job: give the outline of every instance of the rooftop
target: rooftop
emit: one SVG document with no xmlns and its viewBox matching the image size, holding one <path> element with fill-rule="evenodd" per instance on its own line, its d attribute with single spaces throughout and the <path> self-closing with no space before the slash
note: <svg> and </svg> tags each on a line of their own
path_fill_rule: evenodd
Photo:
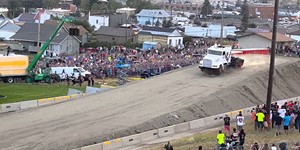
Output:
<svg viewBox="0 0 300 150">
<path fill-rule="evenodd" d="M 165 10 L 159 9 L 143 9 L 135 16 L 150 17 L 162 17 L 160 18 L 166 17 L 170 17 L 170 13 L 169 15 Z"/>
</svg>

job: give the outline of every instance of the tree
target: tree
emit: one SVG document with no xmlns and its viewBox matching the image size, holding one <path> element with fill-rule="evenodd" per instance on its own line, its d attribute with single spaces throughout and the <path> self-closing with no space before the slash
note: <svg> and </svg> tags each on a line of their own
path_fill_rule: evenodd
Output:
<svg viewBox="0 0 300 150">
<path fill-rule="evenodd" d="M 81 4 L 81 0 L 73 0 L 73 2 L 72 0 L 73 4 L 77 6 L 78 8 Z"/>
<path fill-rule="evenodd" d="M 107 4 L 108 9 L 111 10 L 117 10 L 115 9 L 122 8 L 123 7 L 122 3 L 118 2 L 115 0 L 109 0 Z"/>
<path fill-rule="evenodd" d="M 193 14 L 192 13 L 189 17 L 190 20 L 192 20 L 196 18 L 197 17 Z"/>
<path fill-rule="evenodd" d="M 156 27 L 159 27 L 160 25 L 160 23 L 158 19 L 155 24 Z"/>
<path fill-rule="evenodd" d="M 168 21 L 165 19 L 164 18 L 162 25 L 163 28 L 168 28 L 172 26 L 173 24 L 171 20 L 168 20 Z"/>
<path fill-rule="evenodd" d="M 210 0 L 205 0 L 203 3 L 202 9 L 201 10 L 201 14 L 206 16 L 210 14 L 212 14 L 212 7 L 209 1 Z"/>
<path fill-rule="evenodd" d="M 152 4 L 150 0 L 127 0 L 126 3 L 126 5 L 127 7 L 136 8 L 136 12 L 139 12 L 143 9 L 159 9 L 160 7 L 158 5 Z"/>
<path fill-rule="evenodd" d="M 22 13 L 21 2 L 18 0 L 8 0 L 6 4 L 7 9 L 9 10 L 8 12 L 8 16 L 9 18 L 13 18 L 20 15 Z"/>
<path fill-rule="evenodd" d="M 59 2 L 59 0 L 43 0 L 43 7 L 48 9 L 51 8 L 56 8 L 58 6 Z"/>
<path fill-rule="evenodd" d="M 99 11 L 104 12 L 102 11 L 107 11 L 108 9 L 106 5 L 99 3 L 101 4 L 95 3 L 91 6 L 91 10 L 94 11 Z"/>
<path fill-rule="evenodd" d="M 249 10 L 247 0 L 244 0 L 243 4 L 241 8 L 241 12 L 242 18 L 241 23 L 241 27 L 240 27 L 242 32 L 245 32 L 246 31 L 248 27 L 249 17 Z"/>
<path fill-rule="evenodd" d="M 41 8 L 39 7 L 43 6 L 43 0 L 22 0 L 21 3 L 21 4 L 25 9 L 26 12 L 28 12 L 30 8 Z"/>
<path fill-rule="evenodd" d="M 80 6 L 82 11 L 85 13 L 89 12 L 91 8 L 90 5 L 91 7 L 90 2 L 90 0 L 81 0 L 81 4 L 80 2 L 81 5 Z"/>
<path fill-rule="evenodd" d="M 88 22 L 84 20 L 85 21 L 81 20 L 75 20 L 73 23 L 76 25 L 81 25 L 82 26 L 90 32 L 93 32 L 94 30 L 94 28 L 90 26 L 92 25 L 88 24 L 90 23 Z"/>
<path fill-rule="evenodd" d="M 250 28 L 257 28 L 257 25 L 253 23 L 251 23 L 247 26 Z"/>
<path fill-rule="evenodd" d="M 240 0 L 238 0 L 235 5 L 235 7 L 241 7 L 241 3 Z"/>
<path fill-rule="evenodd" d="M 151 24 L 150 20 L 146 21 L 145 24 L 146 26 L 151 25 Z"/>
</svg>

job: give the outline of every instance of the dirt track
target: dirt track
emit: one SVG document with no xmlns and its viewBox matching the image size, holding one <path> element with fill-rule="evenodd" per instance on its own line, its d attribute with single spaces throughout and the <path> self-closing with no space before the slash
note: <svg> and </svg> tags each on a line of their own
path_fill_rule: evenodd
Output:
<svg viewBox="0 0 300 150">
<path fill-rule="evenodd" d="M 266 71 L 268 60 L 267 56 L 248 56 L 245 59 L 245 65 L 242 69 L 229 71 L 220 76 L 214 77 L 210 77 L 201 73 L 199 69 L 195 66 L 180 70 L 150 79 L 127 85 L 108 92 L 92 95 L 79 99 L 55 105 L 31 110 L 0 115 L 0 149 L 26 149 L 30 150 L 51 149 L 69 149 L 76 148 L 104 140 L 108 137 L 112 138 L 124 135 L 133 134 L 137 131 L 144 131 L 176 123 L 195 119 L 248 106 L 252 106 L 257 103 L 261 103 L 265 99 L 266 95 L 267 73 Z M 295 62 L 299 59 L 278 57 L 277 64 L 289 63 L 278 66 L 274 89 L 274 97 L 278 99 L 290 97 L 299 95 L 300 91 L 300 62 Z"/>
</svg>

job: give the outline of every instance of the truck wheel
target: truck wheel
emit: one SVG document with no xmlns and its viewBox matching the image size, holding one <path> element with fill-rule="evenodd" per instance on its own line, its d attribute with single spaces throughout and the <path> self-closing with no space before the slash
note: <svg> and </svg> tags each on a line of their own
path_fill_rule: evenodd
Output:
<svg viewBox="0 0 300 150">
<path fill-rule="evenodd" d="M 33 78 L 31 76 L 27 76 L 25 79 L 25 82 L 28 83 L 33 83 Z"/>
<path fill-rule="evenodd" d="M 239 61 L 237 65 L 240 69 L 243 65 L 243 62 L 241 61 Z"/>
<path fill-rule="evenodd" d="M 44 80 L 46 83 L 50 83 L 51 81 L 51 80 L 50 76 L 46 76 L 44 79 Z"/>
<path fill-rule="evenodd" d="M 14 78 L 12 77 L 8 77 L 7 79 L 6 77 L 6 82 L 9 83 L 14 83 Z"/>
</svg>

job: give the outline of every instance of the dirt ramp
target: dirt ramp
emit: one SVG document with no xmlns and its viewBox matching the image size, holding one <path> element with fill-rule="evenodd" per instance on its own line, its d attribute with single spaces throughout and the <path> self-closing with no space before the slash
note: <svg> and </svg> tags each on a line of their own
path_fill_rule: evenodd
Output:
<svg viewBox="0 0 300 150">
<path fill-rule="evenodd" d="M 218 91 L 210 95 L 189 106 L 174 112 L 166 114 L 131 128 L 131 129 L 120 132 L 118 135 L 122 136 L 122 132 L 131 134 L 135 133 L 149 130 L 167 126 L 175 124 L 205 117 L 234 110 L 240 109 L 253 106 L 259 104 L 265 103 L 266 99 L 267 92 L 268 76 L 268 70 L 264 70 L 257 73 L 245 80 L 241 82 L 225 88 Z M 289 63 L 282 64 L 277 66 L 275 70 L 275 78 L 273 88 L 273 99 L 276 100 L 284 99 L 300 95 L 300 63 L 298 60 L 297 62 Z"/>
</svg>

